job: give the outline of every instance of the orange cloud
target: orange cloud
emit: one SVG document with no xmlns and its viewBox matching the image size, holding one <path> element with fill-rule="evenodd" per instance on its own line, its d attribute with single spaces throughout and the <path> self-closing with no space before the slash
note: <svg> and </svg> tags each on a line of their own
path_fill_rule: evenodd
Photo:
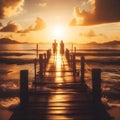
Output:
<svg viewBox="0 0 120 120">
<path fill-rule="evenodd" d="M 83 33 L 80 33 L 80 36 L 89 37 L 89 38 L 101 36 L 102 37 L 107 38 L 107 36 L 105 34 L 101 33 L 97 33 L 93 30 L 92 29 Z"/>
<path fill-rule="evenodd" d="M 33 31 L 40 30 L 44 29 L 46 26 L 45 22 L 43 21 L 44 20 L 39 17 L 37 17 L 35 21 L 35 25 L 33 25 L 33 30 L 32 28 Z"/>
<path fill-rule="evenodd" d="M 75 7 L 74 10 L 74 17 L 71 21 L 69 25 L 74 26 L 79 25 L 77 26 L 82 25 L 87 25 L 94 24 L 95 20 L 95 18 L 92 12 L 88 12 L 84 10 L 81 11 L 79 7 Z"/>
<path fill-rule="evenodd" d="M 120 13 L 119 15 L 120 7 L 120 0 L 89 0 L 89 1 L 91 4 L 91 10 L 87 11 L 86 10 L 82 10 L 78 7 L 75 7 L 74 10 L 74 16 L 72 20 L 70 21 L 69 25 L 73 26 L 88 25 L 101 24 L 103 23 L 116 22 L 120 21 Z"/>
<path fill-rule="evenodd" d="M 15 32 L 19 31 L 21 27 L 20 26 L 20 25 L 13 21 L 9 21 L 6 26 L 3 26 L 0 30 L 0 32 Z"/>
<path fill-rule="evenodd" d="M 43 30 L 46 26 L 46 22 L 45 24 L 44 20 L 39 17 L 37 17 L 34 23 L 26 28 L 25 30 L 19 31 L 19 33 L 26 33 L 32 31 L 36 31 Z"/>
<path fill-rule="evenodd" d="M 90 30 L 84 33 L 80 33 L 81 36 L 92 37 L 98 36 L 97 35 L 94 30 Z"/>
<path fill-rule="evenodd" d="M 0 24 L 1 26 L 0 32 L 13 32 L 22 33 L 26 33 L 32 31 L 36 31 L 43 30 L 46 26 L 46 24 L 43 19 L 42 19 L 38 17 L 37 17 L 35 21 L 32 25 L 29 25 L 26 29 L 22 30 L 21 31 L 21 26 L 20 25 L 13 21 L 9 21 L 6 26 L 2 26 L 2 23 Z"/>
<path fill-rule="evenodd" d="M 19 13 L 21 12 L 24 1 L 25 0 L 0 0 L 0 19 L 6 18 Z"/>
<path fill-rule="evenodd" d="M 95 7 L 96 5 L 95 11 L 96 15 L 96 19 L 102 22 L 116 22 L 120 21 L 120 0 L 96 0 Z"/>
</svg>

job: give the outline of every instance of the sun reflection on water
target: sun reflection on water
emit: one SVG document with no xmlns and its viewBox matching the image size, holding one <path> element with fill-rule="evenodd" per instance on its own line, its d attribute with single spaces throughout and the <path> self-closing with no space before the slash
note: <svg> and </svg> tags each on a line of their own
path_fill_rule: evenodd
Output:
<svg viewBox="0 0 120 120">
<path fill-rule="evenodd" d="M 59 87 L 55 90 L 55 94 L 50 97 L 48 104 L 48 106 L 51 106 L 49 110 L 48 109 L 48 113 L 53 114 L 53 113 L 56 114 L 60 115 L 59 118 L 60 119 L 67 119 L 66 115 L 65 117 L 64 114 L 67 113 L 67 107 L 71 106 L 70 105 L 70 104 L 66 102 L 69 101 L 70 97 L 69 95 L 65 95 L 64 92 L 66 92 L 62 89 L 61 88 L 64 83 L 64 73 L 62 71 L 64 70 L 64 66 L 63 57 L 65 57 L 61 55 L 59 51 L 59 45 L 58 47 L 57 53 L 54 57 L 55 67 L 56 72 L 55 73 L 55 82 L 57 87 Z M 49 116 L 49 119 L 58 119 L 56 115 L 55 117 L 54 115 L 50 118 Z M 58 107 L 53 107 L 56 106 Z"/>
<path fill-rule="evenodd" d="M 62 69 L 63 61 L 62 57 L 63 57 L 59 52 L 59 47 L 58 45 L 58 50 L 56 56 L 56 60 L 55 58 L 56 62 L 55 60 L 56 64 L 56 77 L 55 82 L 59 84 L 60 82 L 60 84 L 64 82 L 63 81 L 62 72 L 61 73 Z"/>
</svg>

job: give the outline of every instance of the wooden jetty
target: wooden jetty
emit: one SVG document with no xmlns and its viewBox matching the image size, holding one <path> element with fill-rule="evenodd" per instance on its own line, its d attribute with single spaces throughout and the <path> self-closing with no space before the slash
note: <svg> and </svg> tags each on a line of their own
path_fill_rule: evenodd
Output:
<svg viewBox="0 0 120 120">
<path fill-rule="evenodd" d="M 32 89 L 28 88 L 28 70 L 22 70 L 20 73 L 20 104 L 11 117 L 10 120 L 110 120 L 112 119 L 106 111 L 104 106 L 101 101 L 102 92 L 101 91 L 101 70 L 99 69 L 93 69 L 91 72 L 92 76 L 91 80 L 92 84 L 92 89 L 89 88 L 86 83 L 85 80 L 84 76 L 85 72 L 85 57 L 80 55 L 81 59 L 80 61 L 80 65 L 81 67 L 79 72 L 77 71 L 76 66 L 76 60 L 75 60 L 77 53 L 72 53 L 67 49 L 66 48 L 65 54 L 62 55 L 58 53 L 54 54 L 52 54 L 51 50 L 47 50 L 47 52 L 39 55 L 39 60 L 35 60 L 35 78 L 33 82 L 33 87 Z M 37 63 L 39 63 L 39 71 L 37 71 Z"/>
</svg>

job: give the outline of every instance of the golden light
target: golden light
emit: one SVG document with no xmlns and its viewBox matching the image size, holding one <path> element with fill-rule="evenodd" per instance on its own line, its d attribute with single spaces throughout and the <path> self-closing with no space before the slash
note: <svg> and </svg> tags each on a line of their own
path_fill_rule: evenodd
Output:
<svg viewBox="0 0 120 120">
<path fill-rule="evenodd" d="M 56 76 L 58 76 L 56 80 L 56 83 L 62 83 L 63 82 L 63 78 L 61 76 L 62 72 L 61 74 L 62 66 L 62 56 L 58 53 L 56 56 L 56 70 L 59 72 L 56 72 Z"/>
<path fill-rule="evenodd" d="M 53 36 L 57 39 L 62 39 L 64 35 L 65 30 L 64 26 L 60 25 L 56 25 L 53 29 Z"/>
<path fill-rule="evenodd" d="M 83 24 L 84 20 L 85 19 L 81 16 L 77 18 L 77 24 L 79 25 Z"/>
</svg>

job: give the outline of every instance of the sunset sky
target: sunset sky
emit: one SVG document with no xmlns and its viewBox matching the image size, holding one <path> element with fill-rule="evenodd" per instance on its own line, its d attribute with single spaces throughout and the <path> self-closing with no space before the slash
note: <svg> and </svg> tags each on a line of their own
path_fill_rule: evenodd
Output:
<svg viewBox="0 0 120 120">
<path fill-rule="evenodd" d="M 6 37 L 12 39 L 17 40 L 23 42 L 53 42 L 53 39 L 57 39 L 58 41 L 62 39 L 66 42 L 76 42 L 80 43 L 93 42 L 93 41 L 98 42 L 104 42 L 114 40 L 120 40 L 120 0 L 0 0 L 0 38 Z"/>
</svg>

